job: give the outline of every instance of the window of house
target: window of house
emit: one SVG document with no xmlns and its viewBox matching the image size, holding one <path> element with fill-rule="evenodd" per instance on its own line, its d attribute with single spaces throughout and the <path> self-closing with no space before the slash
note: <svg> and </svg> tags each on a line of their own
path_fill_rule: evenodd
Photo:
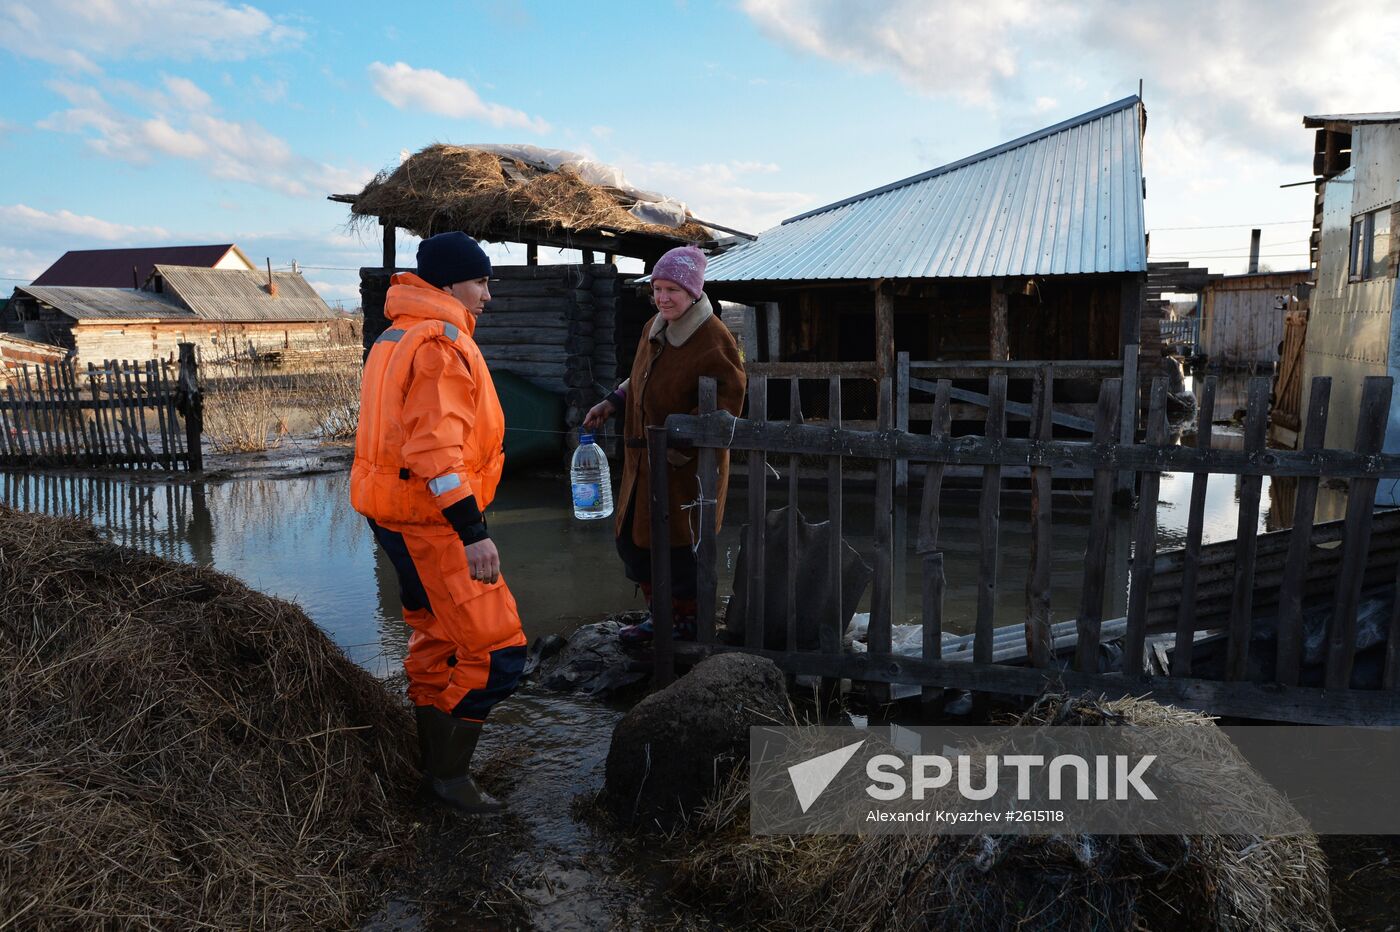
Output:
<svg viewBox="0 0 1400 932">
<path fill-rule="evenodd" d="M 1394 274 L 1390 255 L 1391 237 L 1391 208 L 1387 206 L 1355 217 L 1352 224 L 1349 275 L 1351 282 L 1388 277 Z"/>
</svg>

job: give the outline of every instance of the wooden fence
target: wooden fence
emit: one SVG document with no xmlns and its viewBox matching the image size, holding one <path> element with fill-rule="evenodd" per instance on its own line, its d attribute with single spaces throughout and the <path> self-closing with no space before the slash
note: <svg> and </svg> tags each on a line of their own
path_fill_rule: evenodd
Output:
<svg viewBox="0 0 1400 932">
<path fill-rule="evenodd" d="M 128 361 L 110 360 L 77 371 L 71 362 L 47 363 L 17 370 L 0 399 L 0 466 L 64 468 L 116 467 L 149 470 L 201 470 L 202 399 L 193 344 L 182 344 L 178 367 L 165 360 Z"/>
<path fill-rule="evenodd" d="M 941 687 L 1027 696 L 1054 689 L 1118 696 L 1150 694 L 1163 702 L 1259 720 L 1400 725 L 1400 599 L 1390 611 L 1378 688 L 1353 688 L 1358 609 L 1363 585 L 1381 580 L 1393 591 L 1396 581 L 1395 551 L 1378 565 L 1371 547 L 1377 480 L 1400 477 L 1400 455 L 1380 453 L 1392 393 L 1390 378 L 1367 378 L 1354 450 L 1324 450 L 1330 379 L 1312 381 L 1306 437 L 1299 452 L 1265 448 L 1269 380 L 1250 381 L 1242 450 L 1213 447 L 1215 379 L 1206 380 L 1200 401 L 1196 447 L 1167 445 L 1165 380 L 1153 380 L 1144 442 L 1120 437 L 1122 386 L 1116 378 L 1101 383 L 1091 441 L 1053 440 L 1050 401 L 1056 372 L 1047 367 L 1037 379 L 1029 438 L 1006 437 L 1006 375 L 992 375 L 983 434 L 951 436 L 951 384 L 937 382 L 929 435 L 916 435 L 890 426 L 892 380 L 881 381 L 881 422 L 875 431 L 852 431 L 841 426 L 839 379 L 831 378 L 828 423 L 805 426 L 795 390 L 786 422 L 768 418 L 766 377 L 751 378 L 747 419 L 716 411 L 714 383 L 700 381 L 700 415 L 669 417 L 665 427 L 649 428 L 649 456 L 660 463 L 671 444 L 694 445 L 700 468 L 700 489 L 672 489 L 669 470 L 652 471 L 652 540 L 669 538 L 667 501 L 677 493 L 693 499 L 700 528 L 713 528 L 717 449 L 745 451 L 749 460 L 746 612 L 742 646 L 720 645 L 715 638 L 717 591 L 715 534 L 700 534 L 698 545 L 698 642 L 678 643 L 672 636 L 669 565 L 664 548 L 653 548 L 654 673 L 659 684 L 673 678 L 675 661 L 733 649 L 768 656 L 789 672 L 875 684 L 919 685 L 931 699 Z M 844 652 L 839 588 L 827 618 L 797 618 L 796 559 L 789 557 L 786 580 L 766 579 L 763 535 L 768 507 L 768 458 L 826 458 L 831 580 L 839 587 L 842 552 L 842 459 L 853 456 L 877 461 L 868 653 Z M 943 475 L 953 465 L 982 469 L 979 576 L 970 661 L 943 657 L 945 581 L 939 531 Z M 993 624 L 1003 469 L 1027 468 L 1031 492 L 1031 542 L 1024 626 L 1016 626 L 1028 667 L 995 661 L 1008 633 Z M 1073 625 L 1052 626 L 1050 617 L 1051 477 L 1065 469 L 1087 469 L 1093 474 L 1093 495 L 1080 601 Z M 894 472 L 900 460 L 924 467 L 916 553 L 922 565 L 922 657 L 892 653 Z M 1125 619 L 1104 621 L 1114 491 L 1121 472 L 1138 478 L 1140 490 Z M 1158 559 L 1156 530 L 1159 483 L 1163 472 L 1194 473 L 1185 547 Z M 1258 528 L 1262 483 L 1265 475 L 1298 478 L 1296 524 L 1271 545 L 1261 568 Z M 1238 538 L 1227 545 L 1202 548 L 1207 475 L 1238 476 Z M 1325 634 L 1325 669 L 1319 685 L 1301 686 L 1305 600 L 1333 609 Z M 1320 551 L 1312 517 L 1320 480 L 1349 481 L 1346 520 L 1328 530 L 1341 551 Z M 784 584 L 788 593 L 785 650 L 765 649 L 764 588 Z M 1227 645 L 1220 679 L 1193 675 L 1199 631 L 1215 628 Z M 1263 665 L 1250 663 L 1256 604 L 1276 605 L 1276 649 Z M 1147 639 L 1156 632 L 1173 645 L 1170 675 L 1149 673 Z M 1106 632 L 1123 636 L 1122 670 L 1100 673 L 1100 643 Z M 816 624 L 819 650 L 798 650 L 799 627 Z M 797 501 L 796 470 L 789 470 L 788 501 Z M 796 540 L 797 510 L 788 509 L 789 541 Z M 1381 516 L 1389 539 L 1395 522 Z M 1056 659 L 1068 646 L 1073 662 Z"/>
</svg>

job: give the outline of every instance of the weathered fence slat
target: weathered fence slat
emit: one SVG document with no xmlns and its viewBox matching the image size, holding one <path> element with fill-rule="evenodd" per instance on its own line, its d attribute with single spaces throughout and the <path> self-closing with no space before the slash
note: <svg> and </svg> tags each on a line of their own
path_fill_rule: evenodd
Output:
<svg viewBox="0 0 1400 932">
<path fill-rule="evenodd" d="M 1262 475 L 1251 474 L 1241 477 L 1239 489 L 1239 509 L 1234 584 L 1229 624 L 1226 669 L 1226 679 L 1237 680 L 1246 679 L 1253 610 L 1253 593 Z M 1270 386 L 1268 378 L 1251 378 L 1248 384 L 1244 442 L 1245 453 L 1253 459 L 1264 451 L 1267 427 L 1267 409 Z"/>
<path fill-rule="evenodd" d="M 1076 647 L 1075 669 L 1089 674 L 1098 670 L 1098 650 L 1108 556 L 1108 543 L 1116 470 L 1111 465 L 1094 471 L 1090 529 L 1085 557 L 1085 566 L 1078 617 L 1078 641 Z M 1119 408 L 1121 387 L 1119 380 L 1109 379 L 1101 383 L 1093 442 L 1097 446 L 1113 444 L 1119 428 Z"/>
<path fill-rule="evenodd" d="M 747 460 L 747 476 L 749 503 L 749 534 L 746 546 L 748 560 L 745 611 L 746 630 L 745 643 L 750 648 L 764 647 L 765 571 L 765 534 L 767 505 L 766 498 L 768 465 L 766 453 L 758 449 L 749 452 Z M 755 376 L 749 379 L 749 420 L 766 428 L 767 414 L 767 382 L 764 376 Z"/>
<path fill-rule="evenodd" d="M 946 582 L 943 556 L 938 547 L 942 485 L 944 476 L 943 463 L 930 463 L 926 467 L 918 530 L 916 536 L 916 551 L 922 560 L 921 612 L 922 628 L 922 654 L 925 659 L 939 659 L 942 654 L 942 623 Z M 950 383 L 947 379 L 938 381 L 930 426 L 930 435 L 945 437 L 951 432 L 950 407 Z M 921 700 L 927 708 L 942 695 L 942 689 L 926 685 L 921 692 Z"/>
<path fill-rule="evenodd" d="M 674 678 L 674 649 L 670 545 L 669 506 L 666 432 L 664 427 L 647 427 L 648 462 L 652 465 L 650 477 L 652 598 L 651 615 L 653 623 L 653 682 L 659 688 L 668 685 Z"/>
<path fill-rule="evenodd" d="M 1172 658 L 1172 675 L 1182 677 L 1190 675 L 1193 663 L 1197 584 L 1204 525 L 1204 512 L 1210 474 L 1205 471 L 1193 472 L 1187 534 L 1183 552 L 1185 557 L 1177 615 L 1175 646 Z M 1204 382 L 1198 404 L 1196 448 L 1203 451 L 1209 450 L 1212 442 L 1213 419 L 1217 386 L 1217 378 L 1211 375 Z"/>
<path fill-rule="evenodd" d="M 788 650 L 798 650 L 797 573 L 799 557 L 798 547 L 799 475 L 800 456 L 792 453 L 789 457 L 789 468 L 787 506 L 786 608 L 786 641 Z M 794 376 L 789 383 L 789 427 L 798 426 L 803 422 L 798 379 Z"/>
<path fill-rule="evenodd" d="M 1027 652 L 1033 666 L 1040 668 L 1048 667 L 1052 661 L 1051 626 L 1052 500 L 1052 468 L 1045 466 L 1032 467 L 1030 513 L 1030 555 L 1026 594 L 1026 638 Z M 1053 368 L 1048 366 L 1039 373 L 1034 385 L 1030 436 L 1033 440 L 1044 441 L 1052 439 L 1054 426 L 1051 417 L 1053 411 L 1054 377 Z"/>
<path fill-rule="evenodd" d="M 994 633 L 1000 522 L 1001 467 L 993 465 L 984 469 L 979 511 L 979 563 L 974 658 L 977 662 L 990 663 Z M 989 381 L 989 402 L 985 430 L 986 439 L 994 443 L 1005 438 L 1006 426 L 1006 399 L 1007 379 L 1005 373 L 995 373 Z"/>
<path fill-rule="evenodd" d="M 891 460 L 883 459 L 876 463 L 873 558 L 874 576 L 872 583 L 871 612 L 867 636 L 867 646 L 872 655 L 885 656 L 891 653 L 892 639 L 893 531 L 893 469 Z M 888 431 L 891 426 L 891 380 L 887 377 L 881 379 L 878 407 L 880 431 Z"/>
<path fill-rule="evenodd" d="M 1147 602 L 1151 589 L 1156 550 L 1157 510 L 1160 484 L 1160 472 L 1142 473 L 1136 516 L 1126 630 L 1124 644 L 1123 670 L 1125 674 L 1134 676 L 1143 674 L 1143 650 L 1146 636 Z M 1152 381 L 1146 437 L 1147 445 L 1161 448 L 1166 442 L 1166 379 L 1158 377 Z"/>
<path fill-rule="evenodd" d="M 1279 594 L 1277 633 L 1276 679 L 1285 685 L 1297 685 L 1300 679 L 1302 636 L 1302 599 L 1315 516 L 1317 494 L 1320 480 L 1316 477 L 1304 477 L 1297 480 L 1293 521 Z M 1306 427 L 1301 448 L 1305 451 L 1320 451 L 1324 447 L 1330 404 L 1331 377 L 1317 377 L 1312 380 Z"/>
<path fill-rule="evenodd" d="M 830 619 L 819 622 L 819 642 L 823 653 L 837 653 L 841 650 L 846 620 L 843 608 L 842 578 L 843 556 L 843 531 L 842 458 L 837 454 L 828 458 L 827 511 L 830 533 L 828 543 L 828 571 L 834 590 L 832 602 L 833 615 Z M 842 422 L 841 383 L 839 376 L 831 376 L 828 382 L 828 420 L 832 430 L 839 430 Z"/>
<path fill-rule="evenodd" d="M 702 643 L 713 643 L 717 595 L 717 543 L 715 534 L 718 483 L 717 452 L 713 447 L 699 447 L 697 451 L 698 500 L 694 509 L 698 529 L 696 550 L 697 570 L 697 638 Z M 701 377 L 698 389 L 698 410 L 701 415 L 717 411 L 717 385 L 713 377 Z"/>
<path fill-rule="evenodd" d="M 1376 478 L 1352 479 L 1348 492 L 1343 550 L 1331 622 L 1328 629 L 1328 643 L 1325 685 L 1327 689 L 1346 689 L 1350 683 L 1356 648 L 1356 615 L 1367 561 L 1374 504 L 1378 482 Z M 1355 452 L 1368 456 L 1379 452 L 1382 446 L 1389 413 L 1392 384 L 1390 377 L 1371 376 L 1365 379 L 1356 432 Z"/>
</svg>

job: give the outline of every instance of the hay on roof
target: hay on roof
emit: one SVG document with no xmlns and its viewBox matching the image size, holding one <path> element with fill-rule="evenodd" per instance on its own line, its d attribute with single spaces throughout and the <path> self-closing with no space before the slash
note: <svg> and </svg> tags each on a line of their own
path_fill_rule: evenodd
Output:
<svg viewBox="0 0 1400 932">
<path fill-rule="evenodd" d="M 480 238 L 527 240 L 543 232 L 556 234 L 607 231 L 645 234 L 696 243 L 712 240 L 709 230 L 692 219 L 679 228 L 641 222 L 627 210 L 634 199 L 618 190 L 590 183 L 567 168 L 544 170 L 519 160 L 468 147 L 434 144 L 410 157 L 392 171 L 381 172 L 356 197 L 351 208 L 354 223 L 382 217 L 420 237 L 460 229 Z"/>
</svg>

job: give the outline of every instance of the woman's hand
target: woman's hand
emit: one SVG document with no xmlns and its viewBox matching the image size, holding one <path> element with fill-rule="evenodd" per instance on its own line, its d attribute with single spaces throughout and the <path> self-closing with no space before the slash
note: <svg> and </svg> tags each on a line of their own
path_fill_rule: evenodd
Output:
<svg viewBox="0 0 1400 932">
<path fill-rule="evenodd" d="M 603 400 L 589 410 L 583 421 L 583 427 L 589 430 L 595 430 L 603 426 L 616 410 L 613 404 L 607 400 Z"/>
</svg>

